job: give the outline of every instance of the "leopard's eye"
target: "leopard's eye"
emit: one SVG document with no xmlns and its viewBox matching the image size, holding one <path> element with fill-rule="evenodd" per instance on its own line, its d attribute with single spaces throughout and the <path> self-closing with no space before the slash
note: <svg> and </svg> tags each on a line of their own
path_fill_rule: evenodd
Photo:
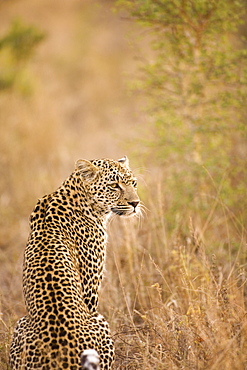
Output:
<svg viewBox="0 0 247 370">
<path fill-rule="evenodd" d="M 117 183 L 113 183 L 109 185 L 111 188 L 116 189 L 120 188 L 119 184 Z"/>
</svg>

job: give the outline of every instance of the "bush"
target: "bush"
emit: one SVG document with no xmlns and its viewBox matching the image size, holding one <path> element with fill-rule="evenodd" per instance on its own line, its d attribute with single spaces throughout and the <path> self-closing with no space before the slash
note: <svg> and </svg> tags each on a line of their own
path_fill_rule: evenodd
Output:
<svg viewBox="0 0 247 370">
<path fill-rule="evenodd" d="M 27 25 L 23 23 L 19 20 L 15 20 L 6 34 L 0 38 L 0 64 L 1 68 L 0 77 L 0 91 L 8 89 L 14 86 L 14 85 L 20 78 L 26 64 L 31 57 L 35 51 L 38 45 L 44 38 L 44 33 L 37 29 L 36 27 Z"/>
<path fill-rule="evenodd" d="M 218 1 L 198 0 L 187 1 L 173 0 L 144 1 L 140 0 L 118 0 L 117 5 L 126 11 L 147 30 L 152 48 L 152 59 L 142 65 L 138 89 L 148 97 L 149 105 L 148 113 L 152 116 L 151 138 L 145 138 L 145 155 L 149 164 L 156 164 L 163 177 L 164 201 L 166 205 L 166 218 L 168 229 L 172 229 L 175 219 L 188 220 L 191 216 L 200 225 L 201 231 L 213 231 L 214 240 L 220 241 L 218 237 L 227 239 L 226 218 L 228 227 L 232 227 L 236 236 L 242 234 L 246 219 L 247 198 L 245 189 L 247 148 L 246 143 L 247 134 L 246 125 L 247 77 L 247 51 L 238 30 L 242 22 L 244 11 L 244 1 L 222 0 Z"/>
</svg>

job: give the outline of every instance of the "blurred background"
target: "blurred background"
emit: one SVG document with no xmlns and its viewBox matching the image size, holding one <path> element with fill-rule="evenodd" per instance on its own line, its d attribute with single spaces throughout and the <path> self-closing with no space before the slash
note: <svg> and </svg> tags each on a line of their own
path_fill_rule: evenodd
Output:
<svg viewBox="0 0 247 370">
<path fill-rule="evenodd" d="M 117 351 L 116 369 L 219 368 L 239 369 L 246 365 L 246 319 L 244 313 L 246 309 L 247 141 L 247 44 L 246 5 L 244 1 L 202 1 L 163 0 L 159 1 L 123 0 L 59 0 L 0 0 L 0 273 L 1 285 L 0 298 L 1 328 L 0 337 L 1 369 L 7 369 L 7 356 L 11 334 L 17 319 L 25 313 L 22 291 L 22 258 L 29 231 L 28 219 L 39 197 L 55 190 L 73 170 L 77 159 L 111 158 L 116 159 L 128 155 L 131 167 L 139 179 L 139 194 L 146 208 L 142 220 L 113 220 L 109 229 L 110 234 L 106 277 L 102 287 L 101 311 L 108 319 L 115 339 Z M 230 352 L 237 346 L 239 351 Z"/>
<path fill-rule="evenodd" d="M 120 158 L 128 152 L 127 141 L 132 137 L 136 127 L 141 121 L 137 100 L 126 91 L 126 74 L 133 73 L 135 53 L 126 36 L 131 26 L 111 11 L 113 3 L 108 1 L 72 1 L 61 2 L 35 1 L 0 1 L 0 113 L 1 187 L 0 237 L 2 273 L 7 267 L 6 260 L 14 262 L 17 269 L 19 259 L 22 260 L 23 250 L 29 230 L 28 218 L 38 198 L 56 189 L 73 170 L 75 161 L 80 158 Z"/>
</svg>

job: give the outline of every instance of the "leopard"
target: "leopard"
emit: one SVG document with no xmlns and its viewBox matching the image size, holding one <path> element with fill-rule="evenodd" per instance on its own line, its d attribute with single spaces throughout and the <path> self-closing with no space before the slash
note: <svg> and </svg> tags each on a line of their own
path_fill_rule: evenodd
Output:
<svg viewBox="0 0 247 370">
<path fill-rule="evenodd" d="M 95 350 L 99 356 L 101 370 L 111 370 L 114 362 L 114 345 L 108 322 L 98 311 L 99 291 L 104 273 L 105 267 L 107 240 L 107 226 L 112 216 L 129 217 L 139 215 L 141 206 L 139 197 L 137 193 L 137 180 L 130 169 L 128 157 L 124 157 L 118 160 L 108 159 L 78 160 L 72 173 L 56 191 L 39 199 L 35 208 L 30 217 L 30 232 L 24 254 L 23 271 L 23 293 L 27 314 L 17 322 L 13 334 L 9 358 L 10 368 L 14 370 L 35 369 L 41 370 L 62 369 L 77 370 L 82 369 L 81 356 L 85 350 Z"/>
</svg>

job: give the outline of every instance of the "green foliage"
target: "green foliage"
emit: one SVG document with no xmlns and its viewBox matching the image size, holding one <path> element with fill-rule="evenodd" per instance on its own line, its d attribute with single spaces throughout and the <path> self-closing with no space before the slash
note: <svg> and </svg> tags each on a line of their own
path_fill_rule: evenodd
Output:
<svg viewBox="0 0 247 370">
<path fill-rule="evenodd" d="M 116 4 L 129 12 L 134 19 L 148 29 L 151 36 L 151 43 L 154 55 L 151 62 L 147 62 L 142 68 L 142 74 L 137 86 L 150 97 L 150 111 L 155 129 L 155 137 L 153 141 L 149 141 L 151 157 L 155 154 L 158 163 L 164 174 L 165 184 L 168 191 L 166 216 L 172 223 L 177 212 L 185 216 L 197 210 L 204 222 L 216 200 L 219 219 L 227 209 L 242 221 L 246 218 L 247 198 L 244 189 L 244 178 L 246 181 L 247 136 L 246 123 L 247 77 L 247 53 L 238 31 L 244 12 L 244 1 L 221 0 L 217 1 L 211 0 L 119 0 Z"/>
<path fill-rule="evenodd" d="M 23 72 L 25 65 L 32 56 L 36 49 L 38 44 L 45 38 L 44 34 L 39 30 L 33 26 L 26 25 L 19 20 L 17 20 L 12 23 L 7 33 L 0 38 L 0 64 L 1 68 L 0 77 L 0 91 L 8 89 L 14 86 L 14 85 Z"/>
</svg>

